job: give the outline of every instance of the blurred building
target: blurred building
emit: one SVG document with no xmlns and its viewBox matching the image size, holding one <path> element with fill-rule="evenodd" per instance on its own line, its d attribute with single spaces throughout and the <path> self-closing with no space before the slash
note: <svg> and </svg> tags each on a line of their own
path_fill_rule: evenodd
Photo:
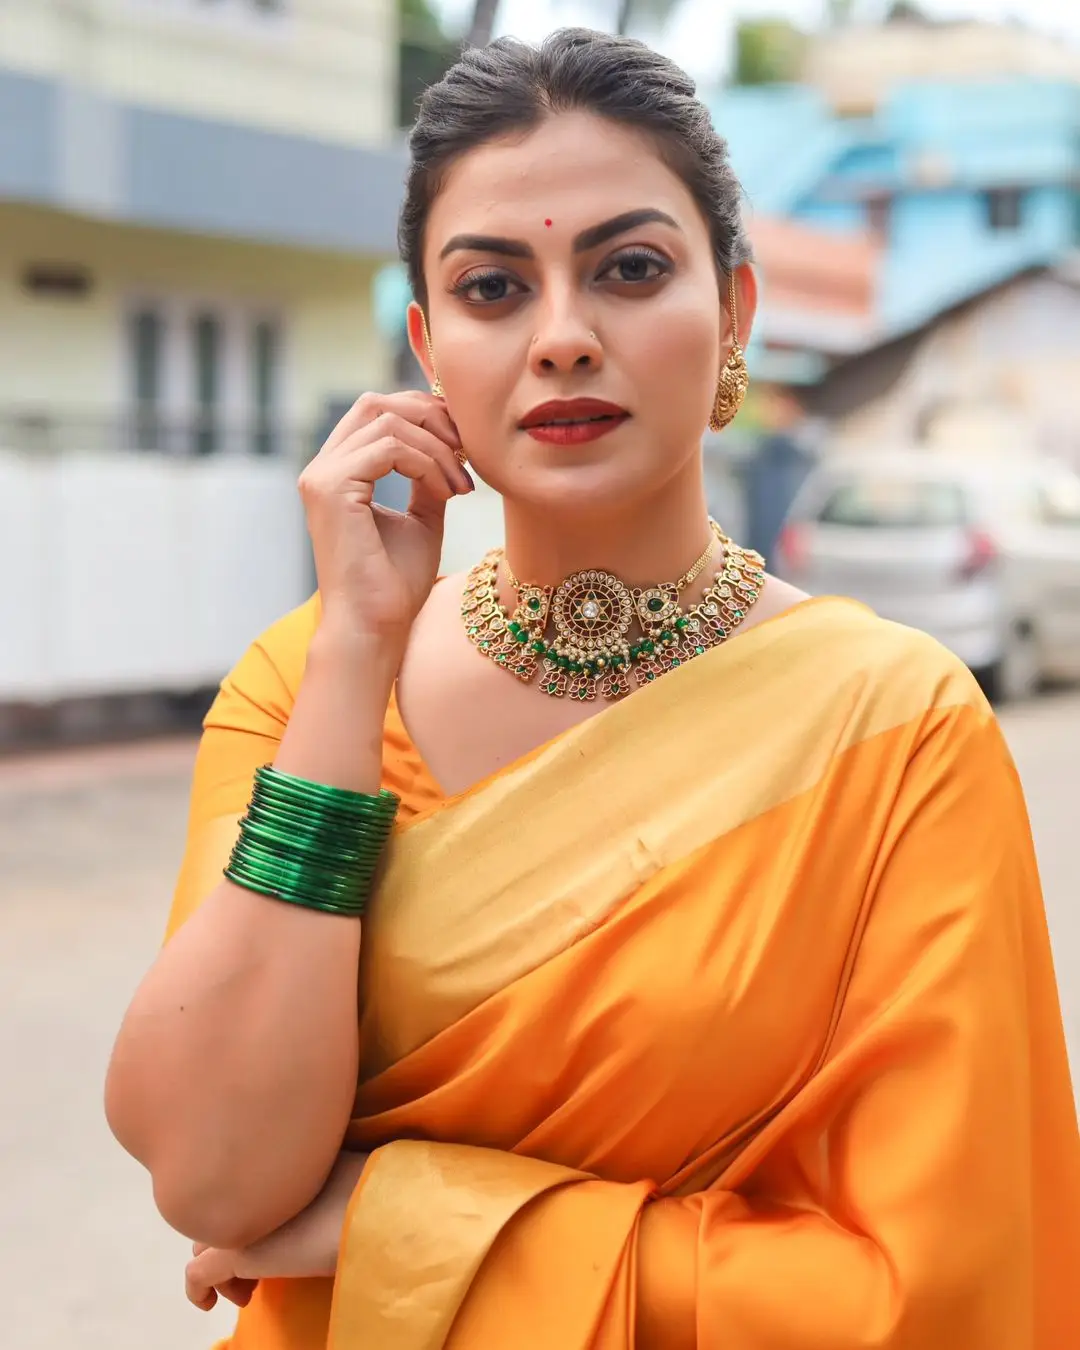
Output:
<svg viewBox="0 0 1080 1350">
<path fill-rule="evenodd" d="M 833 29 L 810 39 L 802 64 L 802 82 L 821 91 L 830 107 L 841 116 L 857 117 L 875 114 L 884 92 L 898 84 L 915 81 L 954 82 L 1021 78 L 1050 81 L 1080 82 L 1080 53 L 1052 35 L 1026 28 L 1021 21 L 1004 24 L 970 20 L 949 21 L 911 15 L 881 24 L 852 24 Z"/>
<path fill-rule="evenodd" d="M 809 332 L 805 348 L 819 347 L 818 362 L 803 362 L 808 399 L 836 419 L 837 432 L 873 442 L 866 410 L 887 411 L 890 399 L 909 401 L 905 409 L 891 408 L 879 432 L 946 425 L 945 405 L 951 396 L 970 409 L 953 427 L 972 426 L 972 390 L 993 383 L 1001 397 L 984 403 L 983 424 L 992 405 L 998 425 L 1024 426 L 1027 447 L 1063 444 L 1059 399 L 1045 401 L 1038 381 L 1017 377 L 1020 366 L 1044 368 L 1080 380 L 1080 296 L 1071 280 L 1080 210 L 1080 60 L 1054 44 L 1008 29 L 977 25 L 896 25 L 837 33 L 812 48 L 806 71 L 817 83 L 726 90 L 714 102 L 714 118 L 731 143 L 733 159 L 755 214 L 831 232 L 839 255 L 848 250 L 852 274 L 861 274 L 867 231 L 880 247 L 873 315 L 860 348 L 836 352 L 831 319 L 823 319 L 821 341 Z M 923 366 L 939 363 L 936 381 L 886 380 L 885 373 L 939 331 L 964 332 L 997 354 L 996 363 L 972 362 L 962 378 L 955 356 L 941 358 L 943 338 L 927 345 Z M 1010 349 L 995 316 L 1023 311 Z"/>
<path fill-rule="evenodd" d="M 403 159 L 396 130 L 397 6 L 394 0 L 5 0 L 0 6 L 0 633 L 0 703 L 215 681 L 253 632 L 303 594 L 310 581 L 294 489 L 298 457 L 311 449 L 333 409 L 386 380 L 392 357 L 373 320 L 373 279 L 394 248 Z"/>
</svg>

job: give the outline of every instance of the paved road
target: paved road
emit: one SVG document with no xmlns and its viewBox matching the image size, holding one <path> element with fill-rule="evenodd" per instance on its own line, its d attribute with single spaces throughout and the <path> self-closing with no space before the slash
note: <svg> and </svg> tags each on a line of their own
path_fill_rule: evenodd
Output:
<svg viewBox="0 0 1080 1350">
<path fill-rule="evenodd" d="M 108 1049 L 126 1001 L 160 939 L 167 896 L 179 855 L 192 746 L 184 742 L 0 765 L 0 1079 L 8 1095 L 0 1112 L 0 1341 L 14 1350 L 203 1350 L 228 1326 L 228 1313 L 200 1314 L 183 1302 L 180 1276 L 187 1246 L 155 1219 L 144 1175 L 112 1142 L 101 1118 L 100 1089 Z M 1080 1066 L 1080 898 L 1077 893 L 1075 798 L 1080 757 L 1080 694 L 1048 699 L 1006 715 L 1006 729 L 1027 788 L 1040 856 L 1074 1062 Z"/>
</svg>

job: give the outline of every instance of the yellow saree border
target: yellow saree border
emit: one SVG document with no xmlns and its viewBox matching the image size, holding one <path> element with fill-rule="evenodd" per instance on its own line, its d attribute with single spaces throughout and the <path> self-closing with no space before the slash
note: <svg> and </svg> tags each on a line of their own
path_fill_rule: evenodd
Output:
<svg viewBox="0 0 1080 1350">
<path fill-rule="evenodd" d="M 500 1232 L 523 1207 L 551 1189 L 584 1179 L 581 1173 L 545 1162 L 472 1147 L 405 1140 L 374 1152 L 351 1200 L 344 1226 L 331 1314 L 327 1350 L 433 1350 L 444 1345 L 468 1288 Z"/>
<path fill-rule="evenodd" d="M 972 703 L 981 698 L 968 672 L 923 635 L 880 620 L 860 604 L 811 601 L 688 664 L 621 704 L 615 704 L 479 786 L 411 823 L 396 836 L 374 904 L 364 924 L 361 1030 L 365 1078 L 372 1077 L 417 1049 L 491 997 L 574 944 L 658 873 L 740 826 L 814 787 L 839 753 L 859 742 L 925 715 L 935 706 Z M 783 715 L 798 697 L 799 715 L 792 723 Z M 850 686 L 849 707 L 836 703 Z M 889 679 L 872 677 L 888 667 Z"/>
</svg>

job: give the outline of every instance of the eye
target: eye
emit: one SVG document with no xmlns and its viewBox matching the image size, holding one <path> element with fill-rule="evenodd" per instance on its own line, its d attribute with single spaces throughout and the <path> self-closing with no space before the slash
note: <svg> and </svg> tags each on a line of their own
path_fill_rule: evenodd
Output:
<svg viewBox="0 0 1080 1350">
<path fill-rule="evenodd" d="M 671 272 L 671 262 L 662 255 L 649 249 L 638 248 L 621 252 L 605 264 L 598 275 L 602 278 L 629 284 L 640 284 L 656 280 Z"/>
<path fill-rule="evenodd" d="M 451 286 L 452 293 L 460 297 L 470 304 L 479 305 L 488 305 L 498 303 L 523 290 L 521 284 L 504 272 L 490 269 L 468 272 Z"/>
</svg>

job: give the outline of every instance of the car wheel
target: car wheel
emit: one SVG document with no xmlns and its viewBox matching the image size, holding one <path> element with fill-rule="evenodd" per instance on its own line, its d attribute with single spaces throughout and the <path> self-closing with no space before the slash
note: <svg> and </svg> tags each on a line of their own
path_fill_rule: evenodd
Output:
<svg viewBox="0 0 1080 1350">
<path fill-rule="evenodd" d="M 1005 647 L 999 660 L 986 670 L 978 673 L 985 692 L 992 702 L 1004 704 L 1026 701 L 1038 692 L 1042 677 L 1040 656 L 1035 632 L 1029 623 L 1021 622 L 1014 626 L 1006 641 Z"/>
</svg>

